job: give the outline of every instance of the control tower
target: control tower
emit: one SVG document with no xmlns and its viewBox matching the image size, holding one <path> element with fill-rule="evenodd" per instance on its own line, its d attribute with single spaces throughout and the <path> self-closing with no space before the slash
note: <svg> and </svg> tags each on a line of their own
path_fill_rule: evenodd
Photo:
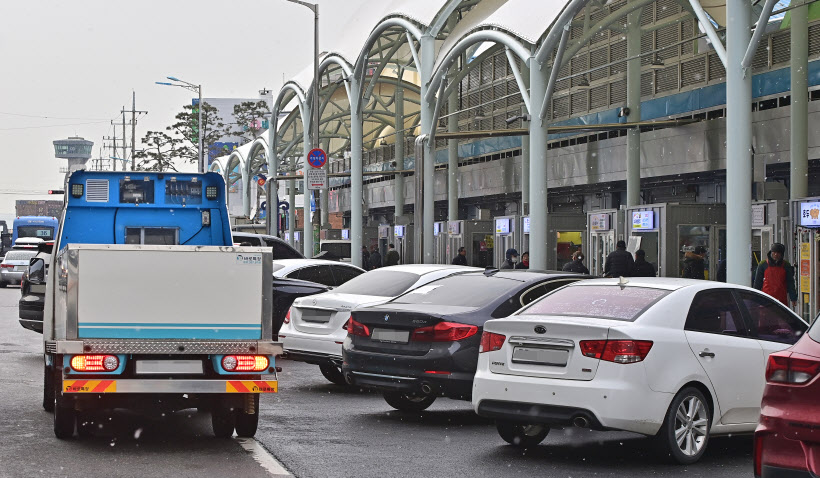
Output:
<svg viewBox="0 0 820 478">
<path fill-rule="evenodd" d="M 70 137 L 67 139 L 53 141 L 54 148 L 56 157 L 62 159 L 68 159 L 68 164 L 67 168 L 61 168 L 60 172 L 69 172 L 77 169 L 81 169 L 92 156 L 92 148 L 94 143 L 81 137 Z"/>
</svg>

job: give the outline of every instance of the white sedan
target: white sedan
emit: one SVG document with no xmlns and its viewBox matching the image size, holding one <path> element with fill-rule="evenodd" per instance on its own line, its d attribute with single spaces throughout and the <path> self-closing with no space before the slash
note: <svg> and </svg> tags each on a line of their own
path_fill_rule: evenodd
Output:
<svg viewBox="0 0 820 478">
<path fill-rule="evenodd" d="M 710 436 L 754 432 L 759 416 L 768 354 L 790 347 L 807 329 L 808 325 L 782 304 L 757 290 L 718 282 L 678 279 L 643 278 L 578 281 L 547 295 L 509 317 L 485 322 L 472 398 L 473 407 L 479 415 L 496 419 L 497 431 L 506 442 L 521 446 L 535 446 L 545 438 L 551 427 L 577 426 L 601 430 L 622 430 L 653 436 L 665 456 L 681 464 L 695 463 L 705 451 Z"/>
<path fill-rule="evenodd" d="M 279 339 L 283 346 L 288 358 L 318 365 L 325 378 L 338 385 L 344 385 L 345 381 L 341 371 L 342 357 L 342 345 L 347 335 L 344 327 L 350 318 L 352 309 L 359 307 L 382 304 L 408 291 L 438 279 L 459 273 L 476 271 L 481 269 L 466 266 L 409 264 L 376 269 L 353 279 L 332 291 L 295 300 L 279 333 Z"/>
<path fill-rule="evenodd" d="M 351 264 L 319 259 L 273 259 L 273 275 L 277 278 L 286 278 L 303 280 L 321 284 L 333 288 L 337 287 L 367 271 Z"/>
</svg>

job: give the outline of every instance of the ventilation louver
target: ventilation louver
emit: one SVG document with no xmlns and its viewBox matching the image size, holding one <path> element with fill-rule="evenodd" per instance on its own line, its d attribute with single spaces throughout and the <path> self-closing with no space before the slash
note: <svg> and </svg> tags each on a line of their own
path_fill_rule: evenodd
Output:
<svg viewBox="0 0 820 478">
<path fill-rule="evenodd" d="M 87 202 L 109 202 L 109 181 L 105 179 L 86 179 L 86 198 Z"/>
</svg>

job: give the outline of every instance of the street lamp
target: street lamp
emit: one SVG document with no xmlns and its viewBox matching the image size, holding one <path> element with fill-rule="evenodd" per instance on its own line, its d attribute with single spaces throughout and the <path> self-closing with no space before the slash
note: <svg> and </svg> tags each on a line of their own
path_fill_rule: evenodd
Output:
<svg viewBox="0 0 820 478">
<path fill-rule="evenodd" d="M 169 76 L 167 79 L 178 83 L 158 82 L 154 82 L 159 85 L 181 87 L 193 92 L 197 92 L 199 97 L 198 104 L 198 131 L 197 135 L 198 139 L 198 171 L 201 173 L 205 173 L 203 149 L 203 137 L 202 116 L 203 111 L 202 96 L 202 85 L 197 85 Z"/>
</svg>

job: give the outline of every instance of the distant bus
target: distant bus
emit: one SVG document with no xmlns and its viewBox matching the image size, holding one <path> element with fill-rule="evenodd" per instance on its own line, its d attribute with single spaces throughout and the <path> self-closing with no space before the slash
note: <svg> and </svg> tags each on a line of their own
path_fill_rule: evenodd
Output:
<svg viewBox="0 0 820 478">
<path fill-rule="evenodd" d="M 58 221 L 56 217 L 38 216 L 22 216 L 16 218 L 13 223 L 13 232 L 12 243 L 16 243 L 17 239 L 25 237 L 30 238 L 39 238 L 48 241 L 53 240 L 58 227 Z"/>
</svg>

